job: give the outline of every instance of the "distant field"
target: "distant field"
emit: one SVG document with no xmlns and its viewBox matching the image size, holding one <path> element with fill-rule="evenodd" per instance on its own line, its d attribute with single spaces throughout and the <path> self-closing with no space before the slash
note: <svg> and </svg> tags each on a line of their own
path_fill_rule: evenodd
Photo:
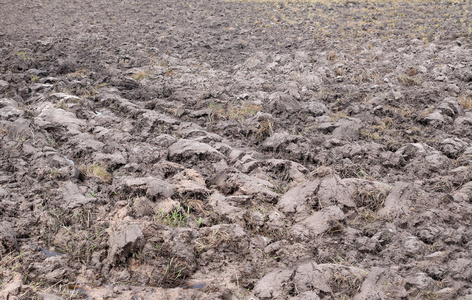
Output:
<svg viewBox="0 0 472 300">
<path fill-rule="evenodd" d="M 292 25 L 301 23 L 314 31 L 313 38 L 327 38 L 334 37 L 350 39 L 364 39 L 372 37 L 379 37 L 385 40 L 401 38 L 419 38 L 426 42 L 448 37 L 453 30 L 456 36 L 472 37 L 472 1 L 390 0 L 362 0 L 358 1 L 338 0 L 304 0 L 300 1 L 280 0 L 245 0 L 233 1 L 228 2 L 243 3 L 259 3 L 267 5 L 258 8 L 258 17 L 253 24 L 267 28 L 274 27 L 288 27 Z"/>
</svg>

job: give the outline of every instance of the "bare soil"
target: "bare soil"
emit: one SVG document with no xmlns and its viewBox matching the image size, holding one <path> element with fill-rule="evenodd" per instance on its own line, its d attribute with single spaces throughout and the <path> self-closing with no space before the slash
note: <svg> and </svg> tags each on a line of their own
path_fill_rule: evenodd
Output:
<svg viewBox="0 0 472 300">
<path fill-rule="evenodd" d="M 472 1 L 335 1 L 101 0 L 35 1 L 0 1 L 0 299 L 472 299 Z"/>
</svg>

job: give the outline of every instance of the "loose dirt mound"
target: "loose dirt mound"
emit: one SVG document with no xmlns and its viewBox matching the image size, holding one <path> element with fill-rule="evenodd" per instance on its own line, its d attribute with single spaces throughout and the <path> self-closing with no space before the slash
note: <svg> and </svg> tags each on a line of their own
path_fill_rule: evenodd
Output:
<svg viewBox="0 0 472 300">
<path fill-rule="evenodd" d="M 472 299 L 472 202 L 472 5 L 470 1 L 264 1 L 258 2 L 113 0 L 81 1 L 15 1 L 0 2 L 0 299 Z"/>
</svg>

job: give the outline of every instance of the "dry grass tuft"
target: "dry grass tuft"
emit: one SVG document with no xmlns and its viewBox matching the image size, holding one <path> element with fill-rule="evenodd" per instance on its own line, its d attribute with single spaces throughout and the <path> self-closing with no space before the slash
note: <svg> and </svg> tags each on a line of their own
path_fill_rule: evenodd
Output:
<svg viewBox="0 0 472 300">
<path fill-rule="evenodd" d="M 383 207 L 387 194 L 386 192 L 378 190 L 374 191 L 359 189 L 358 194 L 359 195 L 359 199 L 357 205 L 365 207 L 374 212 L 378 210 L 382 207 Z"/>
<path fill-rule="evenodd" d="M 112 176 L 106 169 L 106 168 L 98 164 L 95 164 L 91 165 L 86 165 L 79 167 L 80 172 L 83 174 L 87 177 L 93 177 L 98 178 L 105 183 L 110 183 L 112 180 Z"/>
<path fill-rule="evenodd" d="M 0 127 L 0 135 L 5 135 L 9 133 L 9 130 L 8 129 L 4 127 Z"/>
<path fill-rule="evenodd" d="M 342 272 L 338 272 L 334 274 L 333 285 L 337 291 L 343 291 L 344 293 L 340 295 L 342 300 L 345 296 L 345 299 L 352 299 L 353 296 L 359 292 L 364 278 L 358 275 L 350 274 L 343 274 Z"/>
<path fill-rule="evenodd" d="M 397 77 L 399 83 L 405 86 L 415 86 L 421 85 L 421 81 L 419 78 L 407 75 L 408 74 L 399 74 Z"/>
<path fill-rule="evenodd" d="M 336 58 L 336 53 L 334 51 L 330 51 L 327 56 L 327 60 L 332 61 L 334 61 Z"/>
<path fill-rule="evenodd" d="M 203 237 L 199 238 L 195 240 L 196 250 L 200 252 L 201 252 L 208 249 L 217 247 L 223 243 L 229 241 L 230 241 L 231 237 L 228 233 L 223 231 L 215 230 L 210 235 Z"/>
<path fill-rule="evenodd" d="M 90 71 L 88 69 L 84 68 L 71 73 L 69 73 L 65 76 L 71 77 L 78 78 L 83 78 L 87 77 L 90 73 Z"/>
<path fill-rule="evenodd" d="M 331 122 L 335 122 L 342 118 L 349 118 L 349 117 L 345 112 L 339 111 L 340 112 L 332 113 L 330 116 L 330 120 Z"/>
<path fill-rule="evenodd" d="M 130 76 L 137 81 L 141 81 L 150 77 L 151 77 L 151 74 L 148 72 L 143 71 L 139 71 L 134 74 Z"/>
<path fill-rule="evenodd" d="M 467 91 L 461 94 L 458 98 L 459 102 L 464 109 L 472 109 L 472 90 L 467 90 Z"/>
<path fill-rule="evenodd" d="M 209 211 L 205 209 L 205 205 L 204 201 L 197 199 L 189 199 L 186 204 L 194 211 L 198 212 L 199 213 L 206 213 Z"/>
<path fill-rule="evenodd" d="M 209 118 L 212 123 L 216 122 L 216 121 L 221 119 L 226 120 L 235 120 L 242 123 L 245 119 L 254 115 L 258 112 L 262 110 L 262 107 L 249 102 L 242 102 L 238 104 L 232 104 L 226 105 L 220 104 L 216 104 L 212 102 L 209 107 L 212 111 Z"/>
<path fill-rule="evenodd" d="M 274 133 L 274 125 L 272 121 L 270 120 L 264 120 L 260 122 L 260 125 L 258 130 L 257 130 L 255 135 L 258 140 L 262 140 L 270 136 Z"/>
</svg>

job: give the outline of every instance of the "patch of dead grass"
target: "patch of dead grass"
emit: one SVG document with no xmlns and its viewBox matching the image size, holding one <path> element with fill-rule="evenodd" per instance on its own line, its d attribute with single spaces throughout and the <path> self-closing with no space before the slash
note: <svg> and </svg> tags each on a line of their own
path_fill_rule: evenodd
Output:
<svg viewBox="0 0 472 300">
<path fill-rule="evenodd" d="M 254 115 L 258 112 L 262 110 L 262 107 L 249 102 L 241 102 L 237 104 L 232 104 L 226 105 L 220 104 L 216 104 L 212 102 L 209 107 L 212 111 L 210 117 L 210 122 L 215 122 L 220 119 L 229 120 L 235 120 L 242 123 L 245 119 Z"/>
<path fill-rule="evenodd" d="M 344 112 L 340 111 L 335 113 L 330 114 L 330 120 L 331 122 L 335 122 L 342 118 L 349 118 L 349 116 Z"/>
<path fill-rule="evenodd" d="M 385 191 L 377 190 L 373 191 L 369 190 L 359 189 L 358 193 L 359 195 L 359 203 L 356 205 L 366 207 L 370 210 L 374 212 L 381 208 L 383 206 L 388 193 L 384 192 Z"/>
<path fill-rule="evenodd" d="M 334 286 L 336 291 L 342 291 L 340 297 L 342 300 L 343 294 L 347 297 L 344 299 L 350 299 L 356 294 L 360 291 L 361 286 L 364 279 L 363 277 L 352 274 L 344 274 L 341 272 L 334 274 L 333 282 L 333 286 Z"/>
<path fill-rule="evenodd" d="M 9 130 L 8 129 L 4 127 L 0 127 L 0 133 L 1 135 L 5 135 L 9 133 Z"/>
<path fill-rule="evenodd" d="M 80 79 L 87 77 L 90 73 L 90 71 L 88 69 L 84 68 L 71 73 L 69 73 L 65 76 L 69 77 L 78 78 L 82 78 Z"/>
<path fill-rule="evenodd" d="M 461 94 L 458 98 L 460 105 L 465 109 L 472 109 L 472 90 L 467 90 L 467 91 Z"/>
<path fill-rule="evenodd" d="M 405 74 L 399 74 L 397 77 L 399 83 L 405 86 L 417 86 L 421 85 L 421 81 L 419 78 Z"/>
<path fill-rule="evenodd" d="M 274 133 L 274 123 L 270 120 L 262 120 L 264 121 L 260 121 L 260 124 L 258 129 L 255 134 L 255 135 L 258 140 L 262 140 L 270 136 Z"/>
<path fill-rule="evenodd" d="M 332 61 L 336 60 L 336 56 L 337 57 L 335 52 L 334 51 L 330 51 L 327 56 L 327 60 Z"/>
<path fill-rule="evenodd" d="M 228 241 L 232 238 L 231 237 L 227 232 L 218 230 L 214 230 L 212 233 L 206 236 L 197 239 L 195 242 L 196 249 L 198 252 L 202 252 L 211 248 L 215 248 L 222 244 L 223 243 Z"/>
<path fill-rule="evenodd" d="M 139 71 L 130 76 L 134 79 L 138 81 L 141 81 L 150 77 L 151 77 L 152 74 L 149 72 L 143 71 Z"/>
<path fill-rule="evenodd" d="M 78 168 L 84 176 L 89 177 L 99 178 L 102 182 L 106 183 L 110 183 L 112 180 L 112 176 L 106 169 L 106 168 L 98 164 L 95 164 L 91 165 L 84 165 Z"/>
<path fill-rule="evenodd" d="M 393 119 L 389 117 L 384 117 L 381 121 L 379 125 L 375 125 L 364 128 L 360 130 L 360 134 L 363 139 L 376 141 L 381 140 L 386 140 L 390 138 L 396 139 L 400 137 L 400 131 L 396 127 L 396 125 Z"/>
</svg>

